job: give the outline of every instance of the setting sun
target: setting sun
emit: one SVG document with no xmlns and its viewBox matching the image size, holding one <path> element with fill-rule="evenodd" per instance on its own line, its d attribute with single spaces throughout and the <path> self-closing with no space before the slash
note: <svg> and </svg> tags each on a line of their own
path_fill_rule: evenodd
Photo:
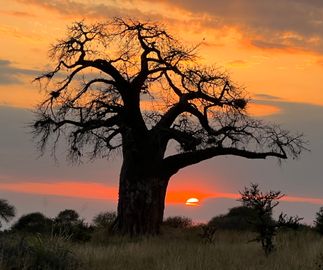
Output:
<svg viewBox="0 0 323 270">
<path fill-rule="evenodd" d="M 185 204 L 188 206 L 199 206 L 199 199 L 195 198 L 190 198 L 188 199 L 187 199 Z"/>
</svg>

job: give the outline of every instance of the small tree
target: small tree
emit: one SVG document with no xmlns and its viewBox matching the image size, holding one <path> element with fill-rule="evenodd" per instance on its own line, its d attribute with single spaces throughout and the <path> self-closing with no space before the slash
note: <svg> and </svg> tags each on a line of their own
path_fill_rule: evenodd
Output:
<svg viewBox="0 0 323 270">
<path fill-rule="evenodd" d="M 5 220 L 3 221 L 8 222 L 15 216 L 16 211 L 14 206 L 10 205 L 7 200 L 1 199 L 0 200 L 0 229 L 2 226 L 1 220 Z"/>
<path fill-rule="evenodd" d="M 105 211 L 107 212 L 102 212 L 93 217 L 92 223 L 94 226 L 94 232 L 92 235 L 92 240 L 96 243 L 105 243 L 109 238 L 115 234 L 115 230 L 114 230 L 116 223 L 116 221 L 117 217 L 116 212 L 109 211 Z"/>
<path fill-rule="evenodd" d="M 80 222 L 79 217 L 79 215 L 75 210 L 71 209 L 66 209 L 62 211 L 61 211 L 54 220 L 56 223 L 61 224 L 68 224 L 72 225 L 77 223 Z"/>
<path fill-rule="evenodd" d="M 54 232 L 60 234 L 64 234 L 69 237 L 70 237 L 71 240 L 82 241 L 86 241 L 90 239 L 91 237 L 90 235 L 91 229 L 84 221 L 75 210 L 71 209 L 66 209 L 62 211 L 61 211 L 54 220 Z"/>
<path fill-rule="evenodd" d="M 109 228 L 113 225 L 116 220 L 116 214 L 117 213 L 108 211 L 106 212 L 102 212 L 97 215 L 93 218 L 93 223 L 95 227 L 105 228 Z"/>
<path fill-rule="evenodd" d="M 241 198 L 240 200 L 244 206 L 254 209 L 257 215 L 258 219 L 257 223 L 255 225 L 257 231 L 259 235 L 256 240 L 261 242 L 261 243 L 266 255 L 269 255 L 274 249 L 273 237 L 275 236 L 277 228 L 277 224 L 272 218 L 272 212 L 273 208 L 279 204 L 279 200 L 285 195 L 278 191 L 270 191 L 266 193 L 261 192 L 257 184 L 252 183 L 250 187 L 245 187 L 244 191 L 240 192 Z"/>
<path fill-rule="evenodd" d="M 33 213 L 27 214 L 20 217 L 17 222 L 13 225 L 12 229 L 19 231 L 27 232 L 32 233 L 48 233 L 51 231 L 52 225 L 52 220 L 43 215 L 43 214 L 39 212 L 35 212 Z"/>
<path fill-rule="evenodd" d="M 322 206 L 316 214 L 316 218 L 314 222 L 315 226 L 315 228 L 322 236 L 323 234 L 323 208 Z"/>
</svg>

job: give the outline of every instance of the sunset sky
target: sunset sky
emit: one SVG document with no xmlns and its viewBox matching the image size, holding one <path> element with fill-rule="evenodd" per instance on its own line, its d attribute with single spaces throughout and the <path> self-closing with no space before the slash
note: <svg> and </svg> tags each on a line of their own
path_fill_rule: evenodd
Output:
<svg viewBox="0 0 323 270">
<path fill-rule="evenodd" d="M 1 37 L 0 68 L 0 197 L 8 200 L 17 207 L 18 216 L 33 211 L 39 211 L 54 217 L 61 209 L 74 208 L 89 221 L 99 211 L 116 209 L 118 181 L 121 157 L 117 156 L 107 160 L 100 160 L 75 166 L 65 160 L 64 146 L 58 151 L 59 161 L 55 162 L 49 154 L 39 158 L 39 154 L 35 149 L 28 125 L 33 119 L 32 109 L 44 97 L 37 84 L 32 82 L 33 78 L 52 67 L 48 55 L 49 46 L 65 35 L 67 26 L 75 21 L 84 20 L 89 23 L 120 16 L 161 23 L 177 38 L 188 44 L 200 44 L 201 63 L 225 68 L 235 82 L 246 89 L 252 99 L 249 109 L 250 115 L 283 125 L 287 129 L 305 134 L 310 152 L 304 152 L 300 159 L 283 161 L 280 165 L 273 157 L 266 160 L 248 160 L 236 157 L 225 157 L 215 158 L 182 170 L 172 178 L 167 197 L 166 215 L 186 215 L 197 221 L 208 221 L 211 217 L 227 212 L 228 208 L 239 205 L 237 193 L 252 182 L 259 183 L 263 190 L 281 190 L 286 195 L 276 212 L 283 211 L 290 215 L 300 215 L 310 225 L 323 202 L 323 2 L 319 0 L 223 0 L 154 0 L 0 0 L 0 33 Z M 185 206 L 185 200 L 193 196 L 200 200 L 199 206 L 191 207 Z"/>
</svg>

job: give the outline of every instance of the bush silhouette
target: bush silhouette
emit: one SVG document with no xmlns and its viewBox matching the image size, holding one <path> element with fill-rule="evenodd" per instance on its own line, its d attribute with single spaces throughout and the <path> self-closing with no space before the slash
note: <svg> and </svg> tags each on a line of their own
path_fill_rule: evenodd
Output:
<svg viewBox="0 0 323 270">
<path fill-rule="evenodd" d="M 315 226 L 315 228 L 322 236 L 323 234 L 323 208 L 322 206 L 316 214 L 316 218 L 314 222 Z"/>
<path fill-rule="evenodd" d="M 81 220 L 79 220 L 79 214 L 74 210 L 70 209 L 66 209 L 62 211 L 57 215 L 57 216 L 54 221 L 56 222 L 54 223 L 64 224 L 68 224 L 72 225 L 77 223 Z"/>
<path fill-rule="evenodd" d="M 274 240 L 274 236 L 276 235 L 279 224 L 275 221 L 272 218 L 273 209 L 279 204 L 279 200 L 285 195 L 280 191 L 276 191 L 262 192 L 259 188 L 258 184 L 251 183 L 250 187 L 245 187 L 244 191 L 240 192 L 241 197 L 240 201 L 242 202 L 243 206 L 250 208 L 254 210 L 257 216 L 256 224 L 255 224 L 258 235 L 255 240 L 261 242 L 264 251 L 266 255 L 268 255 L 275 250 Z M 283 223 L 288 220 L 282 215 L 282 221 Z"/>
<path fill-rule="evenodd" d="M 93 218 L 93 223 L 95 227 L 106 228 L 108 228 L 112 226 L 115 221 L 117 216 L 116 213 L 116 212 L 105 211 L 107 212 L 102 212 L 97 215 Z"/>
<path fill-rule="evenodd" d="M 80 269 L 81 266 L 80 259 L 75 256 L 65 238 L 55 235 L 50 235 L 42 237 L 39 236 L 25 237 L 18 234 L 12 234 L 10 235 L 2 236 L 0 240 L 0 268 L 4 270 L 24 269 L 29 270 L 73 270 Z"/>
<path fill-rule="evenodd" d="M 71 240 L 78 241 L 86 241 L 90 240 L 92 228 L 88 226 L 75 210 L 70 209 L 66 209 L 62 211 L 55 217 L 54 222 L 54 232 L 58 234 L 62 234 L 69 237 Z"/>
<path fill-rule="evenodd" d="M 39 212 L 36 212 L 21 216 L 17 222 L 13 225 L 12 229 L 14 230 L 32 233 L 48 233 L 51 231 L 52 225 L 52 220 L 43 215 L 43 214 Z"/>
<path fill-rule="evenodd" d="M 8 222 L 15 216 L 15 207 L 9 204 L 7 200 L 1 199 L 0 200 L 0 229 L 2 226 L 1 220 L 5 220 L 3 221 Z"/>
<path fill-rule="evenodd" d="M 256 230 L 256 224 L 258 223 L 258 219 L 257 212 L 252 208 L 244 206 L 238 206 L 240 207 L 235 207 L 230 209 L 228 213 L 224 215 L 220 215 L 212 218 L 208 223 L 209 226 L 212 226 L 218 229 L 237 230 L 241 230 L 245 231 L 248 230 L 252 231 Z"/>
<path fill-rule="evenodd" d="M 168 218 L 164 220 L 163 224 L 170 227 L 175 228 L 179 228 L 183 229 L 186 228 L 191 227 L 193 223 L 191 218 L 180 216 L 174 216 L 172 217 L 168 217 Z"/>
</svg>

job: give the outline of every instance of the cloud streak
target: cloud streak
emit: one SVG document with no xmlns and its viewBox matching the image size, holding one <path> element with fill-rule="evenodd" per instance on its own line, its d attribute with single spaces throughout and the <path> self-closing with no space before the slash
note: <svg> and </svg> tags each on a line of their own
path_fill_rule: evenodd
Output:
<svg viewBox="0 0 323 270">
<path fill-rule="evenodd" d="M 76 198 L 100 200 L 117 201 L 118 195 L 118 188 L 113 186 L 108 186 L 100 183 L 90 182 L 85 183 L 83 182 L 62 182 L 50 183 L 28 182 L 19 182 L 17 183 L 0 183 L 0 190 L 2 191 L 19 193 L 43 195 L 58 196 Z M 210 199 L 228 199 L 237 200 L 240 198 L 240 194 L 236 193 L 225 193 L 219 192 L 215 193 L 210 190 L 202 190 L 198 186 L 193 190 L 182 188 L 179 190 L 174 188 L 169 190 L 167 194 L 166 201 L 167 204 L 184 204 L 188 198 L 194 197 L 198 198 L 203 205 L 203 200 Z M 297 203 L 305 203 L 319 205 L 323 204 L 323 198 L 318 198 L 295 196 L 285 196 L 280 200 L 283 201 Z"/>
<path fill-rule="evenodd" d="M 230 28 L 234 28 L 240 31 L 246 45 L 258 48 L 264 50 L 282 50 L 291 52 L 304 51 L 308 51 L 323 54 L 323 2 L 312 0 L 283 0 L 279 1 L 271 0 L 266 1 L 250 0 L 230 0 L 226 1 L 218 0 L 211 1 L 205 0 L 198 1 L 192 0 L 159 0 L 153 2 L 145 0 L 129 0 L 123 1 L 117 0 L 109 2 L 91 3 L 87 3 L 74 0 L 60 1 L 62 0 L 15 0 L 21 3 L 35 6 L 59 13 L 66 18 L 71 18 L 75 19 L 75 17 L 93 19 L 105 19 L 117 16 L 133 17 L 150 20 L 172 20 L 173 22 L 190 24 L 195 27 L 199 27 L 203 30 L 216 31 Z M 148 6 L 154 5 L 157 9 L 159 4 L 161 8 L 154 11 Z M 168 15 L 165 10 L 171 11 L 172 15 Z"/>
<path fill-rule="evenodd" d="M 39 72 L 40 71 L 30 69 L 26 69 L 15 67 L 12 62 L 8 60 L 0 59 L 0 85 L 16 84 L 20 84 L 23 83 L 23 82 L 21 78 L 23 76 L 31 76 L 35 77 Z"/>
<path fill-rule="evenodd" d="M 112 17 L 121 16 L 148 17 L 144 15 L 136 5 L 126 7 L 122 1 L 113 1 L 109 3 L 87 3 L 71 0 L 61 1 L 63 0 L 18 0 L 16 1 L 25 4 L 30 4 L 52 11 L 57 12 L 63 16 L 63 17 L 68 18 L 78 16 L 82 18 L 104 19 L 105 20 Z"/>
<path fill-rule="evenodd" d="M 269 1 L 247 0 L 230 0 L 226 1 L 218 0 L 211 1 L 205 0 L 198 1 L 190 0 L 160 0 L 160 2 L 167 3 L 171 6 L 176 6 L 190 12 L 195 15 L 199 12 L 203 27 L 219 28 L 234 27 L 242 31 L 244 37 L 249 39 L 249 45 L 262 49 L 297 50 L 308 50 L 321 53 L 323 52 L 323 22 L 322 18 L 323 12 L 323 2 L 314 0 L 285 0 L 277 1 L 273 0 Z"/>
</svg>

